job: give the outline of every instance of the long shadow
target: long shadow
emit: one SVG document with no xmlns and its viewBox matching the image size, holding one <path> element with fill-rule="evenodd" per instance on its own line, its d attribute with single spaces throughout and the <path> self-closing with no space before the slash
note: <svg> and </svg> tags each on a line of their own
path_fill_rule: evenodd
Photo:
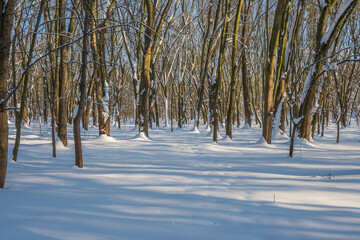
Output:
<svg viewBox="0 0 360 240">
<path fill-rule="evenodd" d="M 26 200 L 16 199 L 12 206 L 11 211 L 4 211 L 4 218 L 17 223 L 16 227 L 11 230 L 29 231 L 29 235 L 43 239 L 53 234 L 53 239 L 70 239 L 77 236 L 83 236 L 79 239 L 134 239 L 205 239 L 260 239 L 355 239 L 360 234 L 359 221 L 359 209 L 354 208 L 332 207 L 320 205 L 293 205 L 279 204 L 270 202 L 241 200 L 224 197 L 205 196 L 193 193 L 170 193 L 126 187 L 106 187 L 95 180 L 90 180 L 87 185 L 77 191 L 73 188 L 54 190 L 45 196 L 40 194 Z M 3 224 L 1 230 L 8 236 Z"/>
</svg>

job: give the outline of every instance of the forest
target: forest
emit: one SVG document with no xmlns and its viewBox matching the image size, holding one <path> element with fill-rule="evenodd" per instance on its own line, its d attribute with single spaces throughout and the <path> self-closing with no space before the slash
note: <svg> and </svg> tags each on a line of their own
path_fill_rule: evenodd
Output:
<svg viewBox="0 0 360 240">
<path fill-rule="evenodd" d="M 6 240 L 78 239 L 91 240 L 202 240 L 276 239 L 343 240 L 358 240 L 360 235 L 360 10 L 360 0 L 24 0 L 0 0 L 0 238 Z"/>
<path fill-rule="evenodd" d="M 294 140 L 299 137 L 309 141 L 317 134 L 323 135 L 328 122 L 337 124 L 337 143 L 340 143 L 340 129 L 360 119 L 360 63 L 360 6 L 357 0 L 281 0 L 277 1 L 231 0 L 134 0 L 86 0 L 26 1 L 7 0 L 0 2 L 0 151 L 1 172 L 0 186 L 4 187 L 8 157 L 17 162 L 22 125 L 38 121 L 51 125 L 53 157 L 56 157 L 56 138 L 60 140 L 64 146 L 68 145 L 68 125 L 73 127 L 76 166 L 83 167 L 80 129 L 88 129 L 89 124 L 97 126 L 99 135 L 111 136 L 110 125 L 112 121 L 119 129 L 125 121 L 132 119 L 140 134 L 149 136 L 149 130 L 162 124 L 173 129 L 192 124 L 194 129 L 205 123 L 212 129 L 212 141 L 218 142 L 219 126 L 226 129 L 226 135 L 231 139 L 234 126 L 247 125 L 257 125 L 261 126 L 263 140 L 270 144 L 275 133 L 287 133 L 291 138 L 288 155 L 293 155 Z M 12 153 L 8 155 L 8 119 L 16 119 L 16 137 Z"/>
</svg>

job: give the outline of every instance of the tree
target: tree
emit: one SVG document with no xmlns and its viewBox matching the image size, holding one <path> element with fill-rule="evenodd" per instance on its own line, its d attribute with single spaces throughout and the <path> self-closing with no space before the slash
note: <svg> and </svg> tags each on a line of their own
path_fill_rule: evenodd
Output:
<svg viewBox="0 0 360 240">
<path fill-rule="evenodd" d="M 89 50 L 89 32 L 91 12 L 92 0 L 82 0 L 82 3 L 85 14 L 85 17 L 83 27 L 83 37 L 82 56 L 82 60 L 80 80 L 79 86 L 80 90 L 80 95 L 78 103 L 77 111 L 74 118 L 73 123 L 74 138 L 75 150 L 75 165 L 80 168 L 83 168 L 83 163 L 81 142 L 80 125 L 81 119 L 84 111 L 86 98 L 86 88 L 87 70 Z"/>
<path fill-rule="evenodd" d="M 16 0 L 9 0 L 7 1 L 0 1 L 0 188 L 4 188 L 7 167 L 8 145 L 8 119 L 5 99 L 8 95 L 7 86 L 7 81 L 8 77 L 7 74 L 9 62 L 10 46 L 11 33 L 13 24 L 14 11 Z"/>
<path fill-rule="evenodd" d="M 334 22 L 332 23 L 327 31 L 327 23 L 331 12 L 338 0 L 327 0 L 323 6 L 321 6 L 321 11 L 317 27 L 315 47 L 315 52 L 316 52 L 313 65 L 307 76 L 303 92 L 303 96 L 300 108 L 300 116 L 302 119 L 300 129 L 300 137 L 310 140 L 310 135 L 311 117 L 313 110 L 313 108 L 317 98 L 318 90 L 322 80 L 321 76 L 323 73 L 324 60 L 328 57 L 329 50 L 337 37 L 340 30 L 358 2 L 358 0 L 347 0 L 342 3 L 336 15 Z"/>
<path fill-rule="evenodd" d="M 217 26 L 219 18 L 221 7 L 219 0 L 217 5 L 214 4 L 214 1 L 210 1 L 210 5 L 207 18 L 206 30 L 203 34 L 203 41 L 200 66 L 200 71 L 199 84 L 196 104 L 195 117 L 195 126 L 197 129 L 199 128 L 201 112 L 205 96 L 206 81 L 209 77 L 208 69 L 209 67 L 214 48 L 214 44 L 217 32 Z M 214 6 L 216 6 L 215 17 L 213 12 Z"/>
<path fill-rule="evenodd" d="M 218 133 L 219 129 L 219 117 L 220 99 L 219 101 L 220 95 L 220 90 L 222 82 L 222 69 L 225 57 L 226 43 L 227 34 L 228 30 L 228 25 L 229 11 L 230 5 L 229 0 L 225 0 L 224 4 L 225 6 L 223 21 L 224 22 L 221 34 L 220 44 L 216 61 L 216 66 L 213 71 L 216 71 L 216 78 L 212 80 L 211 90 L 213 95 L 211 106 L 213 110 L 213 142 L 217 142 Z"/>
<path fill-rule="evenodd" d="M 240 0 L 238 3 L 236 13 L 234 26 L 233 31 L 232 49 L 231 64 L 231 71 L 230 94 L 229 106 L 228 108 L 226 124 L 226 135 L 232 138 L 232 131 L 233 119 L 235 111 L 236 83 L 236 77 L 237 67 L 236 63 L 237 51 L 237 42 L 238 32 L 240 20 L 240 15 L 243 3 L 243 0 Z M 243 28 L 245 29 L 245 24 L 244 22 Z M 241 51 L 245 52 L 245 48 Z"/>
<path fill-rule="evenodd" d="M 145 31 L 144 38 L 143 63 L 142 67 L 140 87 L 139 92 L 140 90 L 140 113 L 139 132 L 141 132 L 148 136 L 148 124 L 149 104 L 150 82 L 151 82 L 150 75 L 151 53 L 151 46 L 154 30 L 154 17 L 155 13 L 154 6 L 151 0 L 144 0 L 144 2 L 147 14 L 147 18 Z"/>
<path fill-rule="evenodd" d="M 30 46 L 29 53 L 27 56 L 26 63 L 23 76 L 20 80 L 22 82 L 20 82 L 22 86 L 21 101 L 20 109 L 18 117 L 16 120 L 16 137 L 14 146 L 13 151 L 13 161 L 17 161 L 18 150 L 20 145 L 20 137 L 21 129 L 23 118 L 27 103 L 27 95 L 29 79 L 29 70 L 32 66 L 33 56 L 35 48 L 37 34 L 39 26 L 41 21 L 42 13 L 44 8 L 45 0 L 42 0 L 40 3 L 39 11 L 37 15 L 36 23 L 34 28 L 34 32 L 32 35 Z"/>
<path fill-rule="evenodd" d="M 271 144 L 272 130 L 273 117 L 274 107 L 274 71 L 276 60 L 276 55 L 278 47 L 280 35 L 282 28 L 287 5 L 288 5 L 290 0 L 279 0 L 276 9 L 274 19 L 273 28 L 272 28 L 270 41 L 266 63 L 265 72 L 264 95 L 264 102 L 263 125 L 263 131 L 262 135 L 267 143 Z"/>
<path fill-rule="evenodd" d="M 58 124 L 58 134 L 59 140 L 64 144 L 62 145 L 67 146 L 67 131 L 69 103 L 68 100 L 70 80 L 69 67 L 68 60 L 69 62 L 70 44 L 69 46 L 70 39 L 73 34 L 75 30 L 75 20 L 74 11 L 72 11 L 71 17 L 68 25 L 68 29 L 66 29 L 66 0 L 58 0 L 58 30 L 59 34 L 60 56 L 60 60 L 58 68 L 59 72 L 58 74 L 59 80 L 59 94 L 58 92 L 59 99 Z M 79 0 L 75 0 L 71 3 L 74 10 L 78 5 Z"/>
</svg>

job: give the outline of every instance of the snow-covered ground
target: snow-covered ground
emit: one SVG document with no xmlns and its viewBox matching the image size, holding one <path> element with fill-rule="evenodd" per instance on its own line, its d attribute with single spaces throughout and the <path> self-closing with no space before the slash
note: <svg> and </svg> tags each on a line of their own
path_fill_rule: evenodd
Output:
<svg viewBox="0 0 360 240">
<path fill-rule="evenodd" d="M 190 126 L 182 130 L 158 128 L 150 131 L 151 140 L 136 135 L 132 125 L 124 125 L 122 129 L 112 128 L 110 137 L 97 137 L 97 128 L 90 128 L 90 132 L 83 135 L 84 169 L 74 168 L 74 150 L 71 127 L 69 127 L 69 146 L 65 148 L 58 144 L 57 158 L 52 158 L 51 138 L 50 129 L 44 125 L 41 130 L 37 124 L 24 129 L 17 164 L 9 160 L 6 189 L 0 191 L 0 240 L 23 239 L 72 239 L 99 240 L 110 239 L 133 240 L 192 240 L 313 239 L 360 239 L 360 131 L 356 125 L 341 130 L 341 144 L 336 144 L 335 128 L 331 126 L 325 133 L 325 138 L 316 137 L 313 143 L 297 142 L 294 158 L 288 158 L 288 139 L 279 136 L 271 146 L 259 142 L 261 131 L 258 127 L 239 129 L 235 128 L 233 141 L 225 139 L 216 144 L 212 143 L 211 137 L 202 127 L 199 133 L 193 132 Z M 10 123 L 9 157 L 12 150 L 15 135 L 14 124 Z"/>
</svg>

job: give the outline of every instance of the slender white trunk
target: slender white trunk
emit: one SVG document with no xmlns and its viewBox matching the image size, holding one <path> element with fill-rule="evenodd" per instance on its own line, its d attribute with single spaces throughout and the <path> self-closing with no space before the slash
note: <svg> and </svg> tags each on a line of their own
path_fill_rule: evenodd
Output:
<svg viewBox="0 0 360 240">
<path fill-rule="evenodd" d="M 281 113 L 282 107 L 284 103 L 284 98 L 283 98 L 280 103 L 277 109 L 274 121 L 273 120 L 272 137 L 273 138 L 278 136 L 284 133 L 282 131 L 280 128 Z"/>
<path fill-rule="evenodd" d="M 207 123 L 206 130 L 211 130 L 212 126 L 211 121 L 210 123 L 211 119 L 211 113 L 209 109 L 207 119 Z"/>
<path fill-rule="evenodd" d="M 196 107 L 195 110 L 194 122 L 194 126 L 193 130 L 196 130 L 197 128 L 197 119 L 198 113 Z"/>
</svg>

